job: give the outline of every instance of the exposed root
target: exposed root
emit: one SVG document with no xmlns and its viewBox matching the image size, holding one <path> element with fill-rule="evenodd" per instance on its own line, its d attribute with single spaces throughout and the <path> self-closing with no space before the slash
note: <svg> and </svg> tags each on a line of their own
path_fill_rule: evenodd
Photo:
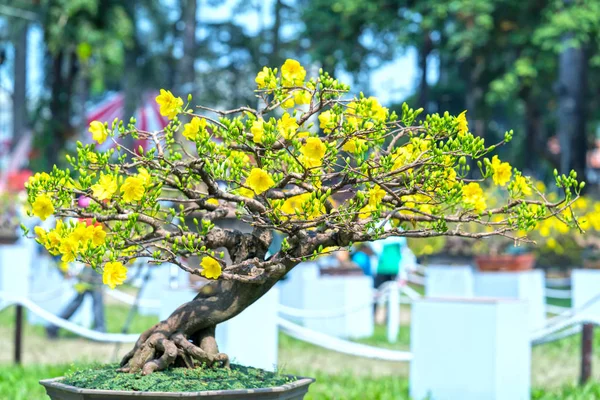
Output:
<svg viewBox="0 0 600 400">
<path fill-rule="evenodd" d="M 171 332 L 166 324 L 158 324 L 142 334 L 133 349 L 125 355 L 121 362 L 121 367 L 118 371 L 129 373 L 136 373 L 141 371 L 142 375 L 147 375 L 157 371 L 162 371 L 173 365 L 191 368 L 200 366 L 229 368 L 229 357 L 223 353 L 219 353 L 214 334 L 214 327 L 201 331 L 192 337 L 197 344 L 192 343 L 186 335 L 177 331 Z"/>
</svg>

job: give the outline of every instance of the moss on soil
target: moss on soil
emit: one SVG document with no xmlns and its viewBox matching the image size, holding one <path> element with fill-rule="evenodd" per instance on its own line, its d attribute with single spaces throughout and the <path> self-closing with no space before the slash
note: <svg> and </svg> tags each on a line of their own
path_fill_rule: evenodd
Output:
<svg viewBox="0 0 600 400">
<path fill-rule="evenodd" d="M 232 364 L 230 370 L 219 368 L 215 369 L 203 368 L 190 369 L 180 368 L 174 368 L 144 376 L 140 374 L 130 374 L 117 372 L 118 365 L 114 364 L 96 366 L 85 369 L 67 373 L 62 383 L 80 388 L 110 390 L 160 392 L 190 392 L 211 390 L 253 389 L 278 386 L 295 381 L 296 378 L 254 368 Z"/>
</svg>

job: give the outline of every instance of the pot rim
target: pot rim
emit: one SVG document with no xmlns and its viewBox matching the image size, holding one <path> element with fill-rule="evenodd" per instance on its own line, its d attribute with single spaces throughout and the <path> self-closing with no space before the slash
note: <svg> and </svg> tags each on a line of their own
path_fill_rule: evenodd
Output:
<svg viewBox="0 0 600 400">
<path fill-rule="evenodd" d="M 49 379 L 40 380 L 39 383 L 43 386 L 58 389 L 72 393 L 98 395 L 128 395 L 133 393 L 137 396 L 171 397 L 175 396 L 179 397 L 206 396 L 221 394 L 227 395 L 257 393 L 272 393 L 289 391 L 302 386 L 307 386 L 317 381 L 313 378 L 296 376 L 292 375 L 285 375 L 283 376 L 297 378 L 297 380 L 283 385 L 265 388 L 247 389 L 217 390 L 211 390 L 191 392 L 153 392 L 93 389 L 80 388 L 59 382 L 65 377 L 60 377 Z"/>
</svg>

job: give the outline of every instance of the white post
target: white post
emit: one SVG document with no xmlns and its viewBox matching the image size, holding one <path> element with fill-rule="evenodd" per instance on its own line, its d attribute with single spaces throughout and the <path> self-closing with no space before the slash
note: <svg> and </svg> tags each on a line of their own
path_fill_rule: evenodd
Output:
<svg viewBox="0 0 600 400">
<path fill-rule="evenodd" d="M 425 271 L 425 295 L 428 297 L 445 297 L 468 298 L 473 297 L 473 290 L 474 286 L 473 269 L 471 266 L 457 266 L 435 265 L 428 265 Z"/>
<path fill-rule="evenodd" d="M 390 285 L 388 291 L 387 319 L 387 338 L 389 343 L 396 343 L 398 335 L 400 324 L 400 289 L 397 282 L 393 281 Z"/>
<path fill-rule="evenodd" d="M 500 298 L 525 300 L 529 308 L 529 326 L 531 330 L 537 329 L 545 326 L 546 316 L 544 276 L 542 270 L 529 270 L 531 271 L 507 272 L 476 272 L 474 275 L 474 293 L 476 297 L 489 298 Z"/>
<path fill-rule="evenodd" d="M 279 298 L 279 289 L 274 287 L 253 304 L 235 317 L 217 326 L 216 335 L 219 351 L 228 354 L 232 362 L 273 371 L 277 368 L 278 346 L 278 327 L 277 323 Z"/>
<path fill-rule="evenodd" d="M 29 292 L 29 280 L 32 252 L 32 248 L 31 244 L 20 240 L 16 244 L 6 245 L 0 245 L 0 292 L 10 296 L 19 297 L 27 297 Z"/>
<path fill-rule="evenodd" d="M 526 301 L 499 299 L 424 299 L 413 302 L 411 332 L 411 350 L 414 357 L 410 367 L 410 394 L 413 399 L 458 400 L 528 400 L 530 396 L 531 350 L 527 306 Z"/>
<path fill-rule="evenodd" d="M 590 269 L 573 269 L 571 273 L 572 287 L 572 309 L 579 309 L 585 307 L 581 312 L 584 315 L 592 317 L 600 317 L 600 270 Z"/>
</svg>

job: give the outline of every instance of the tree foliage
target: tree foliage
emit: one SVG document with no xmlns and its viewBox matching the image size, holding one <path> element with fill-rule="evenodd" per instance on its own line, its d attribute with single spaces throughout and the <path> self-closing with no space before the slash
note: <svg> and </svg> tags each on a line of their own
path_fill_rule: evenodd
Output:
<svg viewBox="0 0 600 400">
<path fill-rule="evenodd" d="M 490 159 L 486 155 L 512 138 L 512 131 L 506 132 L 504 140 L 490 146 L 469 131 L 466 115 L 433 114 L 420 118 L 421 111 L 403 105 L 401 115 L 389 111 L 373 97 L 346 98 L 349 87 L 324 72 L 307 79 L 305 70 L 297 61 L 288 59 L 279 70 L 265 67 L 256 77 L 260 107 L 220 111 L 186 102 L 163 89 L 157 99 L 162 114 L 172 120 L 163 132 L 144 132 L 118 120 L 110 125 L 95 122 L 90 129 L 95 142 L 113 141 L 117 148 L 99 153 L 93 145 L 78 144 L 77 153 L 66 157 L 72 169 L 54 168 L 50 173 L 36 174 L 26 186 L 33 214 L 43 219 L 55 214 L 57 226 L 48 232 L 36 227 L 37 240 L 65 261 L 77 259 L 104 271 L 105 283 L 114 286 L 124 281 L 127 262 L 144 257 L 155 263 L 172 262 L 187 272 L 211 278 L 253 283 L 263 283 L 271 274 L 285 272 L 301 261 L 339 247 L 390 236 L 427 237 L 446 235 L 479 238 L 502 235 L 520 240 L 542 220 L 553 216 L 575 226 L 578 222 L 568 209 L 582 187 L 574 174 L 555 176 L 564 198 L 550 203 L 521 173 L 495 156 Z M 250 235 L 217 227 L 214 221 L 232 213 L 254 228 Z M 481 186 L 493 185 L 506 192 L 506 202 L 490 208 Z M 148 151 L 123 147 L 122 142 L 129 135 L 150 140 L 155 147 Z M 265 257 L 274 230 L 286 235 L 281 250 L 269 258 Z M 481 178 L 467 178 L 471 158 L 477 163 Z M 233 265 L 226 265 L 218 248 L 227 248 L 232 255 Z M 194 254 L 202 257 L 201 265 L 190 265 L 181 260 Z M 82 195 L 92 199 L 88 208 L 77 207 L 76 199 Z M 477 233 L 467 228 L 472 224 L 490 228 Z"/>
</svg>

